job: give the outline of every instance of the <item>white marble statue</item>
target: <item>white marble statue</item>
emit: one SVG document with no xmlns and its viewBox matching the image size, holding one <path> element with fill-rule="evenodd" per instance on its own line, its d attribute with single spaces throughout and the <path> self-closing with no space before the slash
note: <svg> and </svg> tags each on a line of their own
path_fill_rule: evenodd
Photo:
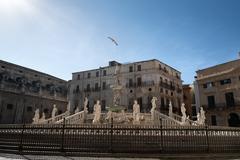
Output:
<svg viewBox="0 0 240 160">
<path fill-rule="evenodd" d="M 100 122 L 101 114 L 101 107 L 100 102 L 98 99 L 96 103 L 94 106 L 94 114 L 93 112 L 94 116 L 93 123 L 96 124 L 94 123 L 99 123 Z"/>
<path fill-rule="evenodd" d="M 187 118 L 186 114 L 186 110 L 184 102 L 183 104 L 182 102 L 181 109 L 182 116 L 181 121 L 183 123 L 185 123 Z"/>
<path fill-rule="evenodd" d="M 170 100 L 169 107 L 169 114 L 168 112 L 169 117 L 173 118 L 171 117 L 173 117 L 173 113 L 172 102 Z"/>
<path fill-rule="evenodd" d="M 140 107 L 137 101 L 138 100 L 134 100 L 133 111 L 133 123 L 135 124 L 139 124 L 140 122 Z"/>
<path fill-rule="evenodd" d="M 42 116 L 39 121 L 41 121 L 41 122 L 46 120 L 44 111 L 42 114 Z"/>
<path fill-rule="evenodd" d="M 78 113 L 79 111 L 79 107 L 76 107 L 75 111 L 74 112 L 74 113 Z"/>
<path fill-rule="evenodd" d="M 67 109 L 65 113 L 68 117 L 70 115 L 70 111 L 71 105 L 69 100 L 67 107 Z"/>
<path fill-rule="evenodd" d="M 84 112 L 87 113 L 88 113 L 88 108 L 87 107 L 88 103 L 88 99 L 89 98 L 85 97 L 84 102 Z"/>
<path fill-rule="evenodd" d="M 37 124 L 39 122 L 40 114 L 39 113 L 39 109 L 36 109 L 35 112 L 33 119 L 33 124 Z"/>
<path fill-rule="evenodd" d="M 56 114 L 58 110 L 56 106 L 56 103 L 55 105 L 54 103 L 52 112 L 51 117 L 53 119 L 55 119 Z"/>
<path fill-rule="evenodd" d="M 204 112 L 203 107 L 201 107 L 200 110 L 200 124 L 204 125 L 205 123 L 206 118 L 205 114 L 205 110 Z"/>
<path fill-rule="evenodd" d="M 151 101 L 152 107 L 150 111 L 151 113 L 151 119 L 154 120 L 154 112 L 156 108 L 156 102 L 157 98 L 155 97 L 153 97 Z"/>
<path fill-rule="evenodd" d="M 196 121 L 199 125 L 201 123 L 200 120 L 201 122 L 200 117 L 200 113 L 197 113 L 197 121 Z"/>
</svg>

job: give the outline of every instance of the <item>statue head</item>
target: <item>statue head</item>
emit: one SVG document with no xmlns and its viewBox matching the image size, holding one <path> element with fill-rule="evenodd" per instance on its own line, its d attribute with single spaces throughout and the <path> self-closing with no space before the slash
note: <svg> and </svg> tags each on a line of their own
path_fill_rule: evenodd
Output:
<svg viewBox="0 0 240 160">
<path fill-rule="evenodd" d="M 134 100 L 134 104 L 138 104 L 137 100 Z"/>
<path fill-rule="evenodd" d="M 100 103 L 100 101 L 98 99 L 96 104 L 99 105 Z"/>
</svg>

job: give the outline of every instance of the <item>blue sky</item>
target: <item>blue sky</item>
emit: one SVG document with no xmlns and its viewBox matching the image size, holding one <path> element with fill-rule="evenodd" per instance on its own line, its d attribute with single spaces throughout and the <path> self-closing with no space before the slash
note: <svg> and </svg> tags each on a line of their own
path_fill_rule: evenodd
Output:
<svg viewBox="0 0 240 160">
<path fill-rule="evenodd" d="M 67 80 L 71 79 L 71 73 L 73 72 L 96 68 L 107 65 L 108 61 L 115 60 L 122 62 L 131 62 L 149 59 L 158 59 L 182 72 L 182 78 L 185 83 L 192 83 L 196 70 L 200 69 L 228 61 L 236 59 L 240 50 L 240 0 L 0 0 L 0 59 L 35 69 L 61 78 Z M 118 42 L 120 46 L 116 46 L 106 37 L 113 36 Z"/>
</svg>

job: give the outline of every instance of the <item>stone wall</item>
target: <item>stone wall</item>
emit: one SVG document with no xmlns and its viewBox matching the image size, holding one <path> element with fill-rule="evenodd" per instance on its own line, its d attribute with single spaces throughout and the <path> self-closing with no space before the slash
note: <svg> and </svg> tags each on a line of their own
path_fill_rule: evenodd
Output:
<svg viewBox="0 0 240 160">
<path fill-rule="evenodd" d="M 0 123 L 31 123 L 34 113 L 35 109 L 40 108 L 40 113 L 45 112 L 47 117 L 51 116 L 50 115 L 52 110 L 53 104 L 56 104 L 59 109 L 59 112 L 63 112 L 66 110 L 67 102 L 67 82 L 65 81 L 47 74 L 30 69 L 3 61 L 0 61 L 0 119 Z"/>
</svg>

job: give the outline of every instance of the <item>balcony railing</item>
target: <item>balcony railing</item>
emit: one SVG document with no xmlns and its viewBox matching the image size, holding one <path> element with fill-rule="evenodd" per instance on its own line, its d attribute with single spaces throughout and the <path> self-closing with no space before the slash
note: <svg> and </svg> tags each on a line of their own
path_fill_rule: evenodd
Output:
<svg viewBox="0 0 240 160">
<path fill-rule="evenodd" d="M 132 83 L 127 83 L 126 86 L 126 88 L 132 88 L 143 87 L 147 87 L 154 86 L 155 85 L 154 81 L 143 81 L 145 82 L 138 83 L 134 83 L 130 84 Z"/>
<path fill-rule="evenodd" d="M 176 88 L 176 87 L 172 85 L 168 85 L 170 84 L 164 82 L 160 82 L 159 85 L 160 86 L 167 89 L 172 90 L 174 91 Z"/>
<path fill-rule="evenodd" d="M 144 87 L 148 87 L 155 86 L 159 85 L 157 84 L 153 81 L 145 81 L 138 84 L 136 83 L 129 84 L 129 83 L 126 84 L 126 88 L 131 88 Z M 172 85 L 166 84 L 168 83 L 161 82 L 160 81 L 159 86 L 164 88 L 167 89 L 172 90 L 172 91 L 176 90 L 176 87 Z"/>
<path fill-rule="evenodd" d="M 210 105 L 203 105 L 203 107 L 208 109 L 209 110 L 223 110 L 230 109 L 238 107 L 240 107 L 240 102 L 235 102 L 231 104 L 222 103 L 218 103 L 214 105 L 208 106 Z"/>
</svg>

